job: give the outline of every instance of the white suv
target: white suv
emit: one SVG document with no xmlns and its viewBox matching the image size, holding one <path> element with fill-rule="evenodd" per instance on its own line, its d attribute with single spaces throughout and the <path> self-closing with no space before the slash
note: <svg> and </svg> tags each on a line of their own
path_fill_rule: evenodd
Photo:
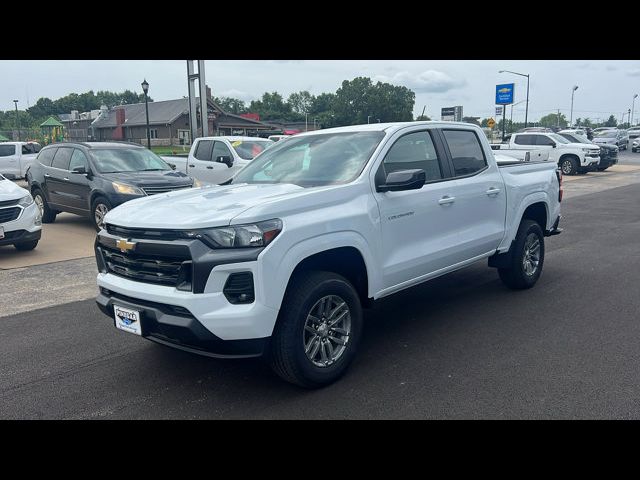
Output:
<svg viewBox="0 0 640 480">
<path fill-rule="evenodd" d="M 30 193 L 13 182 L 0 175 L 0 245 L 12 245 L 19 250 L 33 250 L 37 245 L 41 236 L 41 214 Z"/>
</svg>

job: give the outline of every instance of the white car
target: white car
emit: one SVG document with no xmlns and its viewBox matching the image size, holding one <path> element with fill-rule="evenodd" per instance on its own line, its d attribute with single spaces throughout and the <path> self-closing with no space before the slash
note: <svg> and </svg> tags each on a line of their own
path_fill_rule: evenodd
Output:
<svg viewBox="0 0 640 480">
<path fill-rule="evenodd" d="M 269 140 L 276 142 L 291 137 L 291 135 L 272 135 L 268 137 L 268 141 Z"/>
<path fill-rule="evenodd" d="M 0 174 L 0 245 L 12 245 L 19 250 L 33 250 L 37 245 L 41 236 L 41 213 L 28 190 L 20 187 Z"/>
<path fill-rule="evenodd" d="M 196 138 L 191 148 L 188 157 L 161 157 L 171 165 L 175 165 L 177 171 L 181 171 L 204 183 L 213 184 L 220 184 L 229 180 L 241 169 L 252 161 L 255 157 L 275 143 L 270 140 L 257 137 L 227 136 L 214 136 Z"/>
<path fill-rule="evenodd" d="M 17 179 L 24 178 L 27 170 L 32 164 L 41 148 L 40 144 L 33 142 L 2 142 L 0 145 L 0 173 L 9 179 Z"/>
<path fill-rule="evenodd" d="M 637 138 L 632 141 L 632 152 L 635 152 L 640 151 L 640 138 Z"/>
<path fill-rule="evenodd" d="M 450 122 L 404 122 L 361 125 L 301 133 L 265 151 L 236 175 L 227 186 L 208 186 L 133 200 L 110 211 L 96 240 L 99 295 L 96 302 L 118 329 L 175 348 L 212 357 L 247 357 L 267 354 L 275 371 L 286 380 L 307 387 L 319 387 L 337 379 L 355 356 L 363 325 L 362 308 L 375 300 L 483 260 L 498 269 L 499 277 L 511 289 L 533 288 L 543 270 L 545 237 L 560 233 L 561 175 L 555 162 L 514 162 L 499 167 L 486 137 L 478 125 Z"/>
</svg>

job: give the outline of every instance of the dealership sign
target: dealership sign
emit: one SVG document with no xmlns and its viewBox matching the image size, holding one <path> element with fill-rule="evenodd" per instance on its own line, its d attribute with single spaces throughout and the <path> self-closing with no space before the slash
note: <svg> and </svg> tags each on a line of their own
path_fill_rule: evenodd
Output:
<svg viewBox="0 0 640 480">
<path fill-rule="evenodd" d="M 496 85 L 496 94 L 495 105 L 507 105 L 513 103 L 514 95 L 514 83 L 504 84 Z"/>
</svg>

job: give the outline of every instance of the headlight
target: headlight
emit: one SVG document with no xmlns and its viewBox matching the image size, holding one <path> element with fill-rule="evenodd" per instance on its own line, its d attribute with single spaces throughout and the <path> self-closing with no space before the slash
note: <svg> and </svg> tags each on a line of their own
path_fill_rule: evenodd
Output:
<svg viewBox="0 0 640 480">
<path fill-rule="evenodd" d="M 117 193 L 133 195 L 146 195 L 140 188 L 130 185 L 117 182 L 112 182 L 112 186 Z"/>
<path fill-rule="evenodd" d="M 27 207 L 35 202 L 30 194 L 27 194 L 27 195 L 21 198 L 18 204 L 19 205 L 23 207 Z"/>
<path fill-rule="evenodd" d="M 199 180 L 195 178 L 194 179 L 192 186 L 194 188 L 196 188 L 204 186 L 205 184 Z"/>
<path fill-rule="evenodd" d="M 191 231 L 185 232 L 186 238 L 197 238 L 213 248 L 231 248 L 262 247 L 267 246 L 282 231 L 282 221 L 279 219 L 273 219 L 254 224 L 238 225 Z"/>
<path fill-rule="evenodd" d="M 587 148 L 582 148 L 582 151 L 586 153 L 591 153 L 592 151 L 591 149 Z"/>
</svg>

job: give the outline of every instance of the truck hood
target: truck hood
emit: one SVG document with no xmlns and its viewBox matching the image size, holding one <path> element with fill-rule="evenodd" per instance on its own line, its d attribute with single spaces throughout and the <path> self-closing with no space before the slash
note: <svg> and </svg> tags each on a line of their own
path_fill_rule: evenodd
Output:
<svg viewBox="0 0 640 480">
<path fill-rule="evenodd" d="M 291 184 L 240 184 L 223 186 L 211 185 L 198 188 L 160 194 L 128 201 L 109 212 L 105 218 L 106 223 L 133 228 L 182 229 L 204 228 L 228 225 L 234 217 L 252 207 L 305 190 L 299 186 Z"/>
<path fill-rule="evenodd" d="M 563 148 L 567 149 L 569 148 L 574 149 L 585 148 L 593 150 L 598 150 L 599 152 L 599 146 L 593 144 L 579 143 L 571 143 L 567 144 L 559 144 L 563 146 L 559 148 Z"/>
<path fill-rule="evenodd" d="M 17 185 L 12 181 L 0 176 L 0 202 L 14 200 L 19 199 L 29 192 L 26 189 L 22 188 Z"/>
<path fill-rule="evenodd" d="M 597 144 L 601 143 L 606 144 L 615 144 L 618 140 L 614 137 L 595 137 L 593 141 Z"/>
</svg>

